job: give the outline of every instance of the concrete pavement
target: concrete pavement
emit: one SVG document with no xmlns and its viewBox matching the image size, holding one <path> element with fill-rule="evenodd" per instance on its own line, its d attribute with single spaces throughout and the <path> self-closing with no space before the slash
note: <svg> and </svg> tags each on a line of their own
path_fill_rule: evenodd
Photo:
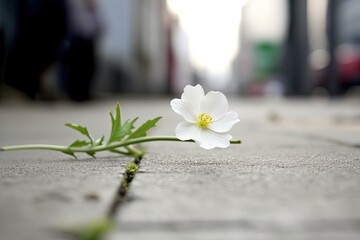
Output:
<svg viewBox="0 0 360 240">
<path fill-rule="evenodd" d="M 129 202 L 122 206 L 116 217 L 116 227 L 108 234 L 107 239 L 230 239 L 360 239 L 360 147 L 360 109 L 356 100 L 329 101 L 325 100 L 247 100 L 234 98 L 229 100 L 231 109 L 239 113 L 241 121 L 232 131 L 233 136 L 242 140 L 243 144 L 220 150 L 206 151 L 191 143 L 152 143 L 144 144 L 148 151 L 128 193 Z M 132 159 L 104 153 L 94 160 L 83 155 L 78 161 L 59 153 L 39 151 L 0 152 L 0 239 L 66 239 L 53 233 L 58 227 L 84 222 L 104 215 L 119 184 L 124 165 Z M 182 119 L 169 108 L 169 99 L 118 98 L 87 104 L 74 105 L 66 102 L 43 104 L 4 102 L 0 104 L 0 145 L 36 143 L 70 144 L 78 135 L 62 126 L 67 121 L 86 125 L 96 137 L 109 132 L 110 125 L 107 113 L 115 108 L 115 103 L 119 101 L 122 106 L 123 116 L 129 118 L 138 116 L 144 121 L 159 115 L 164 117 L 150 135 L 173 135 L 175 125 Z"/>
</svg>

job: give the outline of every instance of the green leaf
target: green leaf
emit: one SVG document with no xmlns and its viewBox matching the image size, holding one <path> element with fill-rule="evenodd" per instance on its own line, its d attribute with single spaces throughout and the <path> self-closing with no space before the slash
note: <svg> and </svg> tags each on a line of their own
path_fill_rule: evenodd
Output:
<svg viewBox="0 0 360 240">
<path fill-rule="evenodd" d="M 155 118 L 147 121 L 143 124 L 136 130 L 129 135 L 128 139 L 135 138 L 143 137 L 146 136 L 148 130 L 154 127 L 155 127 L 156 123 L 161 119 L 161 117 L 157 117 Z"/>
<path fill-rule="evenodd" d="M 74 153 L 73 151 L 69 150 L 65 150 L 63 151 L 62 152 L 62 153 L 67 154 L 75 158 L 76 160 L 77 158 L 77 157 Z"/>
<path fill-rule="evenodd" d="M 93 144 L 94 141 L 92 137 L 88 131 L 86 127 L 79 125 L 70 123 L 66 123 L 65 126 L 69 127 L 79 132 L 84 135 L 89 139 L 91 144 Z"/>
<path fill-rule="evenodd" d="M 130 133 L 131 133 L 131 132 L 134 127 L 134 123 L 138 120 L 138 117 L 131 119 L 125 121 L 124 125 L 122 127 L 120 132 L 122 133 L 118 135 L 122 136 L 120 137 L 122 138 Z"/>
<path fill-rule="evenodd" d="M 71 145 L 70 143 L 69 147 L 81 147 L 86 146 L 90 144 L 90 142 L 83 140 L 78 140 L 74 141 Z"/>
<path fill-rule="evenodd" d="M 121 141 L 126 135 L 130 134 L 132 129 L 134 128 L 134 124 L 137 120 L 139 118 L 133 118 L 135 119 L 127 120 L 126 120 L 124 124 L 118 129 L 114 136 L 115 137 L 110 138 L 108 142 L 109 143 L 116 141 Z"/>
<path fill-rule="evenodd" d="M 94 158 L 97 158 L 95 156 L 96 152 L 94 151 L 89 151 L 85 153 Z"/>
<path fill-rule="evenodd" d="M 112 112 L 110 112 L 111 122 L 112 125 L 111 132 L 108 142 L 110 142 L 117 141 L 119 138 L 119 134 L 121 127 L 121 115 L 120 104 L 118 103 L 117 102 L 116 107 L 115 118 Z"/>
</svg>

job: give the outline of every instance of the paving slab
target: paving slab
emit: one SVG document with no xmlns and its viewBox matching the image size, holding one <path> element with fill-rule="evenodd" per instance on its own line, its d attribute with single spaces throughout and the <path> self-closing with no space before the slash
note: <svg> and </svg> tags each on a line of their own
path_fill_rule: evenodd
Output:
<svg viewBox="0 0 360 240">
<path fill-rule="evenodd" d="M 124 208 L 119 216 L 119 233 L 113 238 L 141 239 L 142 234 L 151 232 L 147 239 L 188 239 L 184 236 L 194 235 L 193 239 L 215 239 L 223 234 L 222 239 L 237 239 L 245 233 L 248 239 L 258 239 L 260 235 L 273 239 L 317 239 L 321 236 L 329 236 L 329 232 L 342 237 L 341 239 L 357 239 L 360 235 L 360 192 L 358 185 L 360 178 L 360 151 L 317 141 L 305 140 L 301 143 L 298 139 L 293 141 L 289 137 L 273 136 L 268 141 L 263 148 L 247 146 L 234 147 L 225 151 L 193 153 L 197 150 L 187 150 L 178 146 L 173 148 L 176 153 L 158 153 L 144 159 L 141 166 L 142 172 L 137 175 L 130 192 L 133 201 Z"/>
<path fill-rule="evenodd" d="M 229 107 L 239 113 L 241 121 L 232 131 L 233 136 L 244 141 L 225 150 L 206 151 L 191 143 L 150 143 L 143 146 L 148 148 L 148 153 L 142 161 L 140 171 L 136 176 L 129 191 L 129 201 L 117 212 L 115 229 L 108 235 L 108 239 L 278 239 L 360 239 L 360 233 L 360 156 L 360 149 L 355 146 L 360 143 L 359 109 L 355 101 L 295 100 L 253 100 L 232 98 Z M 1 239 L 65 239 L 52 231 L 56 227 L 93 219 L 104 214 L 119 183 L 125 164 L 132 159 L 102 153 L 97 160 L 82 156 L 78 161 L 58 153 L 38 151 L 0 153 L 0 227 Z M 5 102 L 0 105 L 0 145 L 36 143 L 70 144 L 78 135 L 62 126 L 66 121 L 87 125 L 97 138 L 110 129 L 107 112 L 113 109 L 117 101 L 121 103 L 124 116 L 129 118 L 137 116 L 144 120 L 160 115 L 164 117 L 151 135 L 173 135 L 175 125 L 182 119 L 171 111 L 168 98 L 119 98 L 87 104 L 74 104 L 63 102 L 48 104 L 40 104 Z M 95 199 L 87 197 L 96 195 Z"/>
</svg>

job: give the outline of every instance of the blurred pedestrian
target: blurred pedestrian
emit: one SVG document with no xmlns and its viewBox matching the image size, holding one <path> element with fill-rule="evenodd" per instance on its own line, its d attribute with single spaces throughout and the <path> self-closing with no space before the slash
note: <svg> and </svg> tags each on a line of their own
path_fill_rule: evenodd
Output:
<svg viewBox="0 0 360 240">
<path fill-rule="evenodd" d="M 41 78 L 46 69 L 57 60 L 60 47 L 62 42 L 66 35 L 66 14 L 65 5 L 63 0 L 14 0 L 13 9 L 14 13 L 12 19 L 3 20 L 17 22 L 6 33 L 14 31 L 13 42 L 7 52 L 4 74 L 4 79 L 5 83 L 23 92 L 31 99 L 36 99 L 39 95 L 41 91 Z"/>
<path fill-rule="evenodd" d="M 90 99 L 91 86 L 93 81 L 96 65 L 96 42 L 101 32 L 101 22 L 96 0 L 67 0 L 68 18 L 68 34 L 66 46 L 63 50 L 64 54 L 61 61 L 60 80 L 61 86 L 67 93 L 70 99 L 77 101 L 84 101 Z"/>
</svg>

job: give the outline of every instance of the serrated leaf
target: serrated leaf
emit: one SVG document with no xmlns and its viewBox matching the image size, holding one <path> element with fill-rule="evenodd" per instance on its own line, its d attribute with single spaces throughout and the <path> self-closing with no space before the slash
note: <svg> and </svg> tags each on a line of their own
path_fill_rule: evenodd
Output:
<svg viewBox="0 0 360 240">
<path fill-rule="evenodd" d="M 74 141 L 71 145 L 70 143 L 69 147 L 81 147 L 86 146 L 90 144 L 90 142 L 83 140 L 78 140 Z"/>
<path fill-rule="evenodd" d="M 135 138 L 143 137 L 146 136 L 148 130 L 154 127 L 155 127 L 156 123 L 161 119 L 161 117 L 157 117 L 155 118 L 147 121 L 143 124 L 137 129 L 129 135 L 128 139 Z"/>
<path fill-rule="evenodd" d="M 122 127 L 120 132 L 122 133 L 118 135 L 122 136 L 121 137 L 121 139 L 125 136 L 129 134 L 130 132 L 131 134 L 131 132 L 134 127 L 135 122 L 139 119 L 138 118 L 137 116 L 136 118 L 130 119 L 126 121 Z"/>
<path fill-rule="evenodd" d="M 69 127 L 79 132 L 84 135 L 89 139 L 91 144 L 92 144 L 94 140 L 93 139 L 89 132 L 88 131 L 86 127 L 79 125 L 70 123 L 66 123 L 65 126 Z"/>
<path fill-rule="evenodd" d="M 111 142 L 109 139 L 108 143 L 110 143 L 116 141 L 120 141 L 126 136 L 131 133 L 131 131 L 134 127 L 134 123 L 136 122 L 138 118 L 133 118 L 135 119 L 128 120 L 127 119 L 123 125 L 122 125 L 120 129 L 118 129 L 114 138 L 111 138 Z"/>
<path fill-rule="evenodd" d="M 89 151 L 85 153 L 94 158 L 97 158 L 95 156 L 96 152 L 94 151 Z"/>
<path fill-rule="evenodd" d="M 77 158 L 77 157 L 74 153 L 73 151 L 69 150 L 65 150 L 61 152 L 68 155 L 69 155 L 75 158 L 76 160 Z"/>
<path fill-rule="evenodd" d="M 111 142 L 116 141 L 119 139 L 119 135 L 121 127 L 121 115 L 120 104 L 118 103 L 116 104 L 115 117 L 114 116 L 112 112 L 110 112 L 111 122 L 112 126 L 111 127 L 111 133 L 108 142 Z"/>
</svg>

